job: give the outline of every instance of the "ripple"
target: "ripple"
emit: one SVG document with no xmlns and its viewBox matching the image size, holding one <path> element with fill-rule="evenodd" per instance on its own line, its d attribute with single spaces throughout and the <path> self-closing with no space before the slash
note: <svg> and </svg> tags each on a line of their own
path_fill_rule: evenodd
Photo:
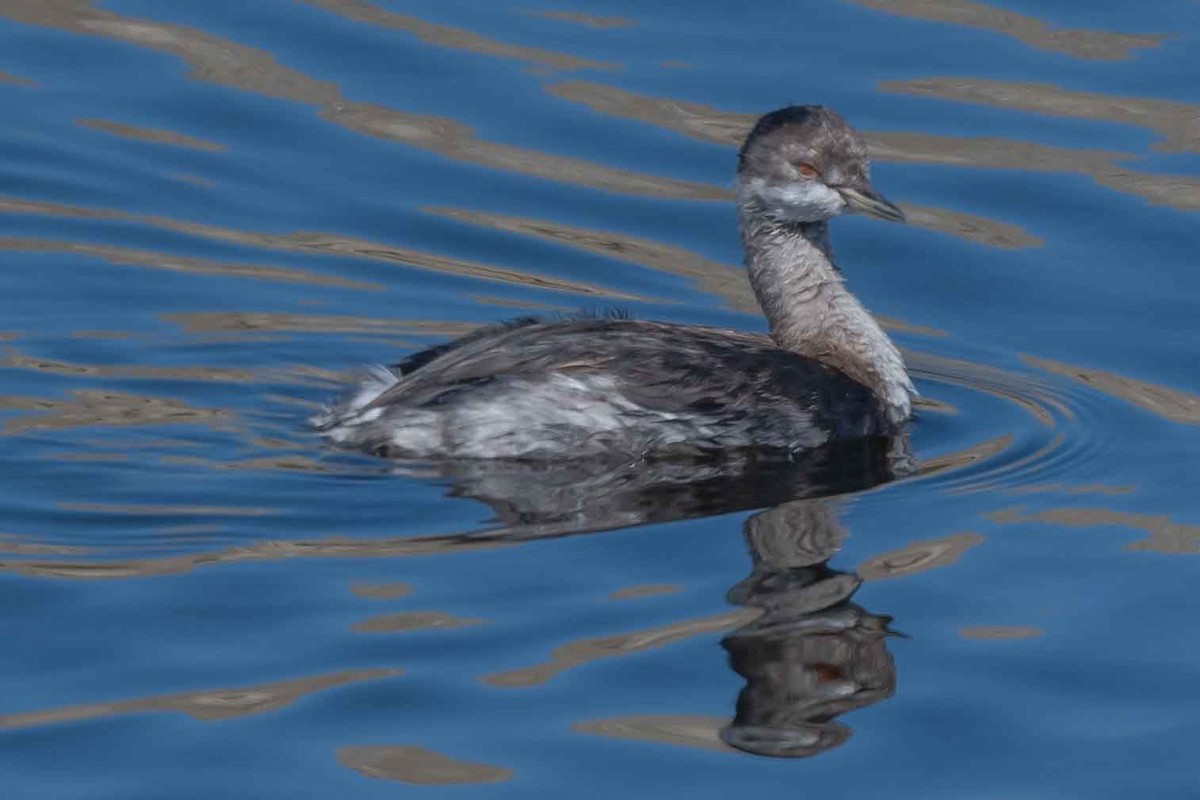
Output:
<svg viewBox="0 0 1200 800">
<path fill-rule="evenodd" d="M 905 576 L 952 565 L 969 549 L 983 543 L 986 539 L 978 533 L 966 532 L 931 540 L 911 543 L 900 549 L 878 555 L 860 564 L 856 569 L 857 574 L 864 580 L 870 581 Z"/>
<path fill-rule="evenodd" d="M 269 712 L 290 705 L 306 695 L 364 681 L 378 680 L 403 674 L 398 669 L 359 669 L 252 686 L 165 695 L 152 697 L 0 715 L 0 729 L 28 728 L 60 723 L 105 718 L 122 715 L 169 711 L 179 712 L 200 720 L 213 721 Z"/>
<path fill-rule="evenodd" d="M 620 656 L 669 645 L 682 640 L 726 630 L 752 621 L 760 615 L 757 610 L 742 609 L 704 618 L 691 619 L 654 628 L 616 635 L 578 640 L 559 646 L 553 650 L 548 660 L 529 667 L 487 675 L 479 678 L 484 684 L 498 688 L 526 688 L 543 684 L 565 671 L 599 659 Z"/>
<path fill-rule="evenodd" d="M 1064 376 L 1097 391 L 1124 401 L 1170 421 L 1193 425 L 1200 424 L 1200 396 L 1181 390 L 1106 371 L 1068 364 L 1052 360 L 1030 356 L 1022 356 L 1023 360 L 1029 364 L 1050 373 Z"/>
<path fill-rule="evenodd" d="M 1058 475 L 1071 474 L 1097 458 L 1107 440 L 1096 395 L 1046 381 L 1036 377 L 936 355 L 910 352 L 905 354 L 914 375 L 931 383 L 956 386 L 1019 409 L 1030 423 L 1003 430 L 990 437 L 923 460 L 918 467 L 917 479 L 932 481 L 941 492 L 964 493 L 1012 490 L 1034 483 L 1044 485 Z M 990 402 L 973 403 L 967 413 L 940 416 L 939 425 L 947 429 L 949 441 L 978 436 L 997 413 L 989 410 Z"/>
</svg>

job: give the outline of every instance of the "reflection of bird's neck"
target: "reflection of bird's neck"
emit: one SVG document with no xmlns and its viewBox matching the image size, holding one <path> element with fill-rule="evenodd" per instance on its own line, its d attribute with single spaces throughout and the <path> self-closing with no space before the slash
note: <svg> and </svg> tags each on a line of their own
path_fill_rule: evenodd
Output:
<svg viewBox="0 0 1200 800">
<path fill-rule="evenodd" d="M 840 272 L 833 261 L 827 222 L 785 223 L 772 218 L 752 199 L 739 205 L 739 219 L 749 278 L 769 325 L 771 335 L 779 346 L 828 365 L 870 389 L 879 399 L 893 425 L 909 417 L 915 392 L 899 351 L 861 303 L 846 289 Z"/>
</svg>

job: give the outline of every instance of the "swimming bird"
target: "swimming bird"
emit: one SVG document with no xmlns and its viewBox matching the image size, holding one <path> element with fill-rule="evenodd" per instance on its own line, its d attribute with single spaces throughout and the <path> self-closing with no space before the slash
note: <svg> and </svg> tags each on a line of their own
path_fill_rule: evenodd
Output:
<svg viewBox="0 0 1200 800">
<path fill-rule="evenodd" d="M 737 449 L 791 453 L 847 438 L 895 434 L 910 417 L 915 391 L 899 351 L 865 308 L 846 287 L 831 250 L 828 222 L 843 212 L 857 212 L 903 222 L 903 212 L 872 189 L 866 145 L 838 113 L 820 106 L 791 106 L 761 116 L 739 150 L 736 174 L 737 213 L 749 279 L 767 320 L 770 336 L 733 330 L 619 318 L 524 319 L 485 328 L 415 354 L 393 366 L 377 368 L 359 388 L 312 419 L 315 426 L 329 441 L 387 456 L 411 458 L 560 460 L 599 456 L 634 457 L 710 454 Z"/>
</svg>

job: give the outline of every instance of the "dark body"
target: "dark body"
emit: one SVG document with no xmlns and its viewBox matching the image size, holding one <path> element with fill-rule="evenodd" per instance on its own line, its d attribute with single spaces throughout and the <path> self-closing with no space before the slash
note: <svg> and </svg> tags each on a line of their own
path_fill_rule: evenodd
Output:
<svg viewBox="0 0 1200 800">
<path fill-rule="evenodd" d="M 736 177 L 738 222 L 749 280 L 767 320 L 771 337 L 704 327 L 614 319 L 579 319 L 548 322 L 527 319 L 488 329 L 413 356 L 389 369 L 380 368 L 357 392 L 316 417 L 315 426 L 332 442 L 404 458 L 566 460 L 582 457 L 643 460 L 742 450 L 794 453 L 835 441 L 898 432 L 911 416 L 915 390 L 900 353 L 865 307 L 848 291 L 832 255 L 827 221 L 847 210 L 902 222 L 903 212 L 876 192 L 870 183 L 867 145 L 838 114 L 819 106 L 790 106 L 762 116 L 739 151 Z"/>
<path fill-rule="evenodd" d="M 814 447 L 832 440 L 886 433 L 890 429 L 872 393 L 843 374 L 812 359 L 779 348 L 767 336 L 714 328 L 606 318 L 544 322 L 527 318 L 482 330 L 411 356 L 315 421 L 320 429 L 343 444 L 393 456 L 469 458 L 569 458 L 607 454 L 618 458 L 689 454 L 744 448 L 790 451 Z"/>
</svg>

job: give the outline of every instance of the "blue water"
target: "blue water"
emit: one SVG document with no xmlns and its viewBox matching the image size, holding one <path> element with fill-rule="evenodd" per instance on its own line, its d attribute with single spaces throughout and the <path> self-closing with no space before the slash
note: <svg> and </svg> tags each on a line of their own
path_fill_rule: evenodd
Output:
<svg viewBox="0 0 1200 800">
<path fill-rule="evenodd" d="M 1200 788 L 1196 556 L 1200 551 L 1198 254 L 1200 250 L 1200 21 L 1194 3 L 901 2 L 505 4 L 344 0 L 172 3 L 155 0 L 0 0 L 0 292 L 0 631 L 0 785 L 11 798 L 645 797 L 1192 798 Z M 386 362 L 484 323 L 518 315 L 622 306 L 638 317 L 762 330 L 743 278 L 729 192 L 735 142 L 754 115 L 794 101 L 831 105 L 873 141 L 875 185 L 910 211 L 906 228 L 855 217 L 834 223 L 838 257 L 855 292 L 893 327 L 925 399 L 910 433 L 917 474 L 892 483 L 779 473 L 737 481 L 678 479 L 674 494 L 645 490 L 661 478 L 634 464 L 610 486 L 573 472 L 483 476 L 422 471 L 327 449 L 304 424 L 360 364 Z"/>
</svg>

